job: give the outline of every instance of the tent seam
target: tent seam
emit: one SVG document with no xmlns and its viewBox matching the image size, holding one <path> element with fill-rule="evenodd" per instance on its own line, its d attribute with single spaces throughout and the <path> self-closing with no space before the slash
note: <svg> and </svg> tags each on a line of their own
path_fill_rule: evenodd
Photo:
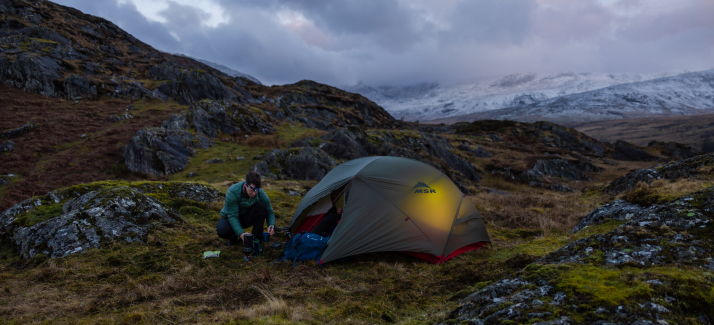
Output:
<svg viewBox="0 0 714 325">
<path fill-rule="evenodd" d="M 447 240 L 441 255 L 442 257 L 439 259 L 444 259 L 442 258 L 446 255 L 445 253 L 449 245 L 452 233 L 453 230 L 458 216 L 464 199 L 466 195 L 462 195 L 462 196 L 455 214 L 452 221 L 452 226 L 451 226 Z"/>
<path fill-rule="evenodd" d="M 424 236 L 424 237 L 428 239 L 431 244 L 432 244 L 436 251 L 439 251 L 438 247 L 435 244 L 418 225 L 414 221 L 410 216 L 403 211 L 395 204 L 390 200 L 383 195 L 370 184 L 365 181 L 361 179 L 358 179 L 368 186 L 375 192 L 391 204 L 404 215 L 408 218 L 408 221 L 411 221 Z"/>
</svg>

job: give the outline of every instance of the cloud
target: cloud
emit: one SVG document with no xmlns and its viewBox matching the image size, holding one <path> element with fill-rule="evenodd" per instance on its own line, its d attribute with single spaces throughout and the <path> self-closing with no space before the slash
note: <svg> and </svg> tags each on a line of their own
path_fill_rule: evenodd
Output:
<svg viewBox="0 0 714 325">
<path fill-rule="evenodd" d="M 163 51 L 182 53 L 219 63 L 256 77 L 267 84 L 283 84 L 308 79 L 339 86 L 363 81 L 372 84 L 404 84 L 461 79 L 489 75 L 535 72 L 656 72 L 664 70 L 702 70 L 714 67 L 714 4 L 711 0 L 508 0 L 446 0 L 442 1 L 420 0 L 153 0 L 148 2 L 75 0 L 57 0 L 62 4 L 111 20 L 139 39 Z M 153 8 L 144 7 L 149 2 Z"/>
<path fill-rule="evenodd" d="M 211 15 L 199 8 L 193 7 L 194 6 L 182 5 L 173 1 L 167 1 L 168 5 L 168 8 L 159 12 L 158 15 L 166 20 L 166 25 L 173 29 L 198 28 L 202 27 L 202 22 L 211 18 Z"/>
</svg>

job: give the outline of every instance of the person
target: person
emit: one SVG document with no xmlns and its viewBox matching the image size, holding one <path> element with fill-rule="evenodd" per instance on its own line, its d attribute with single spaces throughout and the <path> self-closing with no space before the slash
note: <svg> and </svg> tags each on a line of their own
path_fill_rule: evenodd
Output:
<svg viewBox="0 0 714 325">
<path fill-rule="evenodd" d="M 245 234 L 249 234 L 244 228 L 252 227 L 253 238 L 263 241 L 264 224 L 267 220 L 267 231 L 270 235 L 274 235 L 275 216 L 269 199 L 265 192 L 261 189 L 262 184 L 260 172 L 255 171 L 249 171 L 246 176 L 246 180 L 233 185 L 227 189 L 224 206 L 220 212 L 221 218 L 218 223 L 216 231 L 219 237 L 229 240 L 228 245 L 234 245 L 240 237 L 242 241 Z"/>
<path fill-rule="evenodd" d="M 309 232 L 325 237 L 330 236 L 341 220 L 343 208 L 337 208 L 333 206 L 326 214 L 324 218 Z"/>
</svg>

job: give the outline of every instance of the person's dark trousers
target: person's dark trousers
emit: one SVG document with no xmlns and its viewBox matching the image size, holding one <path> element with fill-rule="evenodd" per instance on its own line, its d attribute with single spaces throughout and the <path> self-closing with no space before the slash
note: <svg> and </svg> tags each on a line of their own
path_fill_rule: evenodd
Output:
<svg viewBox="0 0 714 325">
<path fill-rule="evenodd" d="M 341 219 L 341 215 L 340 215 L 335 212 L 330 212 L 309 232 L 322 236 L 327 236 L 331 235 L 334 229 L 337 225 L 340 219 Z"/>
<path fill-rule="evenodd" d="M 256 238 L 263 242 L 263 237 L 264 227 L 265 221 L 267 217 L 267 210 L 262 202 L 257 202 L 251 206 L 245 213 L 241 212 L 239 219 L 240 223 L 243 228 L 253 227 L 252 233 L 255 239 Z"/>
<path fill-rule="evenodd" d="M 252 232 L 253 236 L 262 242 L 262 236 L 264 224 L 267 217 L 267 210 L 262 202 L 256 202 L 255 204 L 245 211 L 241 211 L 239 218 L 239 222 L 244 229 L 252 226 L 253 230 Z M 230 224 L 227 217 L 222 216 L 218 223 L 216 231 L 220 238 L 229 239 L 233 243 L 239 239 L 239 235 L 235 233 Z"/>
</svg>

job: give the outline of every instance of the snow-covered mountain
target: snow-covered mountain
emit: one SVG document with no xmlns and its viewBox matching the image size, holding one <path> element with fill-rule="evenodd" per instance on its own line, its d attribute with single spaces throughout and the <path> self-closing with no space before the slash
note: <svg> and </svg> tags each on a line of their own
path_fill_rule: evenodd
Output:
<svg viewBox="0 0 714 325">
<path fill-rule="evenodd" d="M 520 74 L 488 78 L 475 79 L 441 84 L 435 83 L 424 83 L 402 87 L 394 86 L 372 87 L 361 83 L 344 89 L 348 91 L 359 93 L 380 105 L 396 118 L 412 121 L 417 120 L 430 120 L 498 109 L 520 105 L 531 104 L 566 95 L 585 92 L 610 86 L 648 80 L 675 75 L 682 72 L 669 72 L 653 74 L 604 74 L 567 72 L 551 74 Z"/>
<path fill-rule="evenodd" d="M 558 97 L 530 104 L 522 105 L 496 110 L 471 114 L 436 120 L 435 122 L 447 122 L 470 121 L 477 119 L 507 119 L 525 121 L 545 120 L 566 123 L 642 117 L 708 114 L 714 113 L 714 69 L 700 72 L 683 73 L 679 75 L 632 83 L 617 85 L 591 91 Z"/>
<path fill-rule="evenodd" d="M 190 58 L 222 72 L 232 77 L 244 77 L 258 84 L 262 85 L 262 83 L 256 78 L 252 76 L 235 70 L 227 67 L 220 64 L 209 61 L 188 56 L 181 54 L 176 53 L 175 55 Z"/>
</svg>

